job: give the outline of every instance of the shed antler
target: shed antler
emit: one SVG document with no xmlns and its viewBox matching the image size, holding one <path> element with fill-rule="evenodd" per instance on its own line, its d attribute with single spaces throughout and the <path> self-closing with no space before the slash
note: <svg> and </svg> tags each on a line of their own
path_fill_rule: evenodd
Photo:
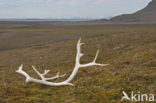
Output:
<svg viewBox="0 0 156 103">
<path fill-rule="evenodd" d="M 79 69 L 84 67 L 95 66 L 106 66 L 110 64 L 102 64 L 96 63 L 97 55 L 98 57 L 99 50 L 98 50 L 94 59 L 92 62 L 85 64 L 80 64 L 80 60 L 83 55 L 81 52 L 81 45 L 84 43 L 81 43 L 81 39 L 80 38 L 77 44 L 77 48 L 76 63 L 72 73 L 71 74 L 65 81 L 56 83 L 54 82 L 49 81 L 49 80 L 53 80 L 61 77 L 63 77 L 67 74 L 61 75 L 60 74 L 60 77 L 58 72 L 56 76 L 49 78 L 45 78 L 44 76 L 51 70 L 44 70 L 46 71 L 42 74 L 39 72 L 37 70 L 34 66 L 32 66 L 34 71 L 41 77 L 41 80 L 33 78 L 26 73 L 26 72 L 22 70 L 23 66 L 22 64 L 17 71 L 15 72 L 17 72 L 24 75 L 26 78 L 26 82 L 33 82 L 42 84 L 52 86 L 58 86 L 69 85 L 73 86 L 74 85 L 70 83 L 76 75 Z"/>
</svg>

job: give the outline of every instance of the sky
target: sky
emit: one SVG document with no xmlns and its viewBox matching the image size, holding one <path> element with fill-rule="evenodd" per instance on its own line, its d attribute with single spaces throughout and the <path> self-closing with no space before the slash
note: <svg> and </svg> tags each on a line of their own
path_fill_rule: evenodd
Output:
<svg viewBox="0 0 156 103">
<path fill-rule="evenodd" d="M 4 19 L 13 18 L 61 18 L 59 19 L 64 18 L 68 19 L 73 18 L 88 18 L 93 19 L 102 18 L 106 18 L 122 14 L 132 13 L 145 7 L 151 0 L 0 0 L 0 18 L 6 18 Z"/>
</svg>

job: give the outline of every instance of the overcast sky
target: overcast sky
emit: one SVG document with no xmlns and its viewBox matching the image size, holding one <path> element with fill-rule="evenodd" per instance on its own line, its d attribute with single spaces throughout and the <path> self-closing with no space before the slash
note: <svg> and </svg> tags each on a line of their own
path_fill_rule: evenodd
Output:
<svg viewBox="0 0 156 103">
<path fill-rule="evenodd" d="M 120 14 L 131 13 L 136 11 L 146 6 L 151 0 L 0 0 L 0 18 L 103 18 L 111 16 L 119 15 Z"/>
</svg>

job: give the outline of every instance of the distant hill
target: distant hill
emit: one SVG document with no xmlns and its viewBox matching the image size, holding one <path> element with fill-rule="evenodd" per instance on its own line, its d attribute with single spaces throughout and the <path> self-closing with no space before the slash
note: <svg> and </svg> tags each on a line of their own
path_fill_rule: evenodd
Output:
<svg viewBox="0 0 156 103">
<path fill-rule="evenodd" d="M 125 14 L 114 17 L 110 19 L 110 21 L 115 22 L 156 22 L 156 0 L 152 0 L 146 7 L 141 10 L 138 11 L 132 14 Z"/>
</svg>

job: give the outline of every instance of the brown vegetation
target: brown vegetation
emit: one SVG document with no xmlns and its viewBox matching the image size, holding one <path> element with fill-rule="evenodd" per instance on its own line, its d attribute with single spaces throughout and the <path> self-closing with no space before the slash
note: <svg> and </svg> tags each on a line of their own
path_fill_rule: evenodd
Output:
<svg viewBox="0 0 156 103">
<path fill-rule="evenodd" d="M 140 91 L 143 93 L 156 93 L 156 35 L 156 27 L 108 27 L 97 25 L 88 25 L 84 26 L 51 26 L 47 28 L 40 28 L 36 27 L 26 28 L 10 28 L 0 29 L 0 49 L 1 47 L 0 56 L 0 103 L 120 103 L 121 101 L 122 91 L 133 91 L 135 92 Z M 68 86 L 58 87 L 52 87 L 33 83 L 25 84 L 25 77 L 15 72 L 20 65 L 24 63 L 24 70 L 34 77 L 39 78 L 33 70 L 32 71 L 31 65 L 35 65 L 42 73 L 44 69 L 49 69 L 52 71 L 47 76 L 54 76 L 58 71 L 62 74 L 67 73 L 66 79 L 72 71 L 74 66 L 75 60 L 76 48 L 76 44 L 79 37 L 82 37 L 82 41 L 85 43 L 82 47 L 82 52 L 86 53 L 82 59 L 82 63 L 86 63 L 94 58 L 97 49 L 100 49 L 100 53 L 97 61 L 100 63 L 108 63 L 111 65 L 107 67 L 93 67 L 85 68 L 80 70 L 77 75 L 72 82 L 76 86 L 72 87 Z M 55 82 L 63 80 L 64 79 L 60 79 Z"/>
</svg>

